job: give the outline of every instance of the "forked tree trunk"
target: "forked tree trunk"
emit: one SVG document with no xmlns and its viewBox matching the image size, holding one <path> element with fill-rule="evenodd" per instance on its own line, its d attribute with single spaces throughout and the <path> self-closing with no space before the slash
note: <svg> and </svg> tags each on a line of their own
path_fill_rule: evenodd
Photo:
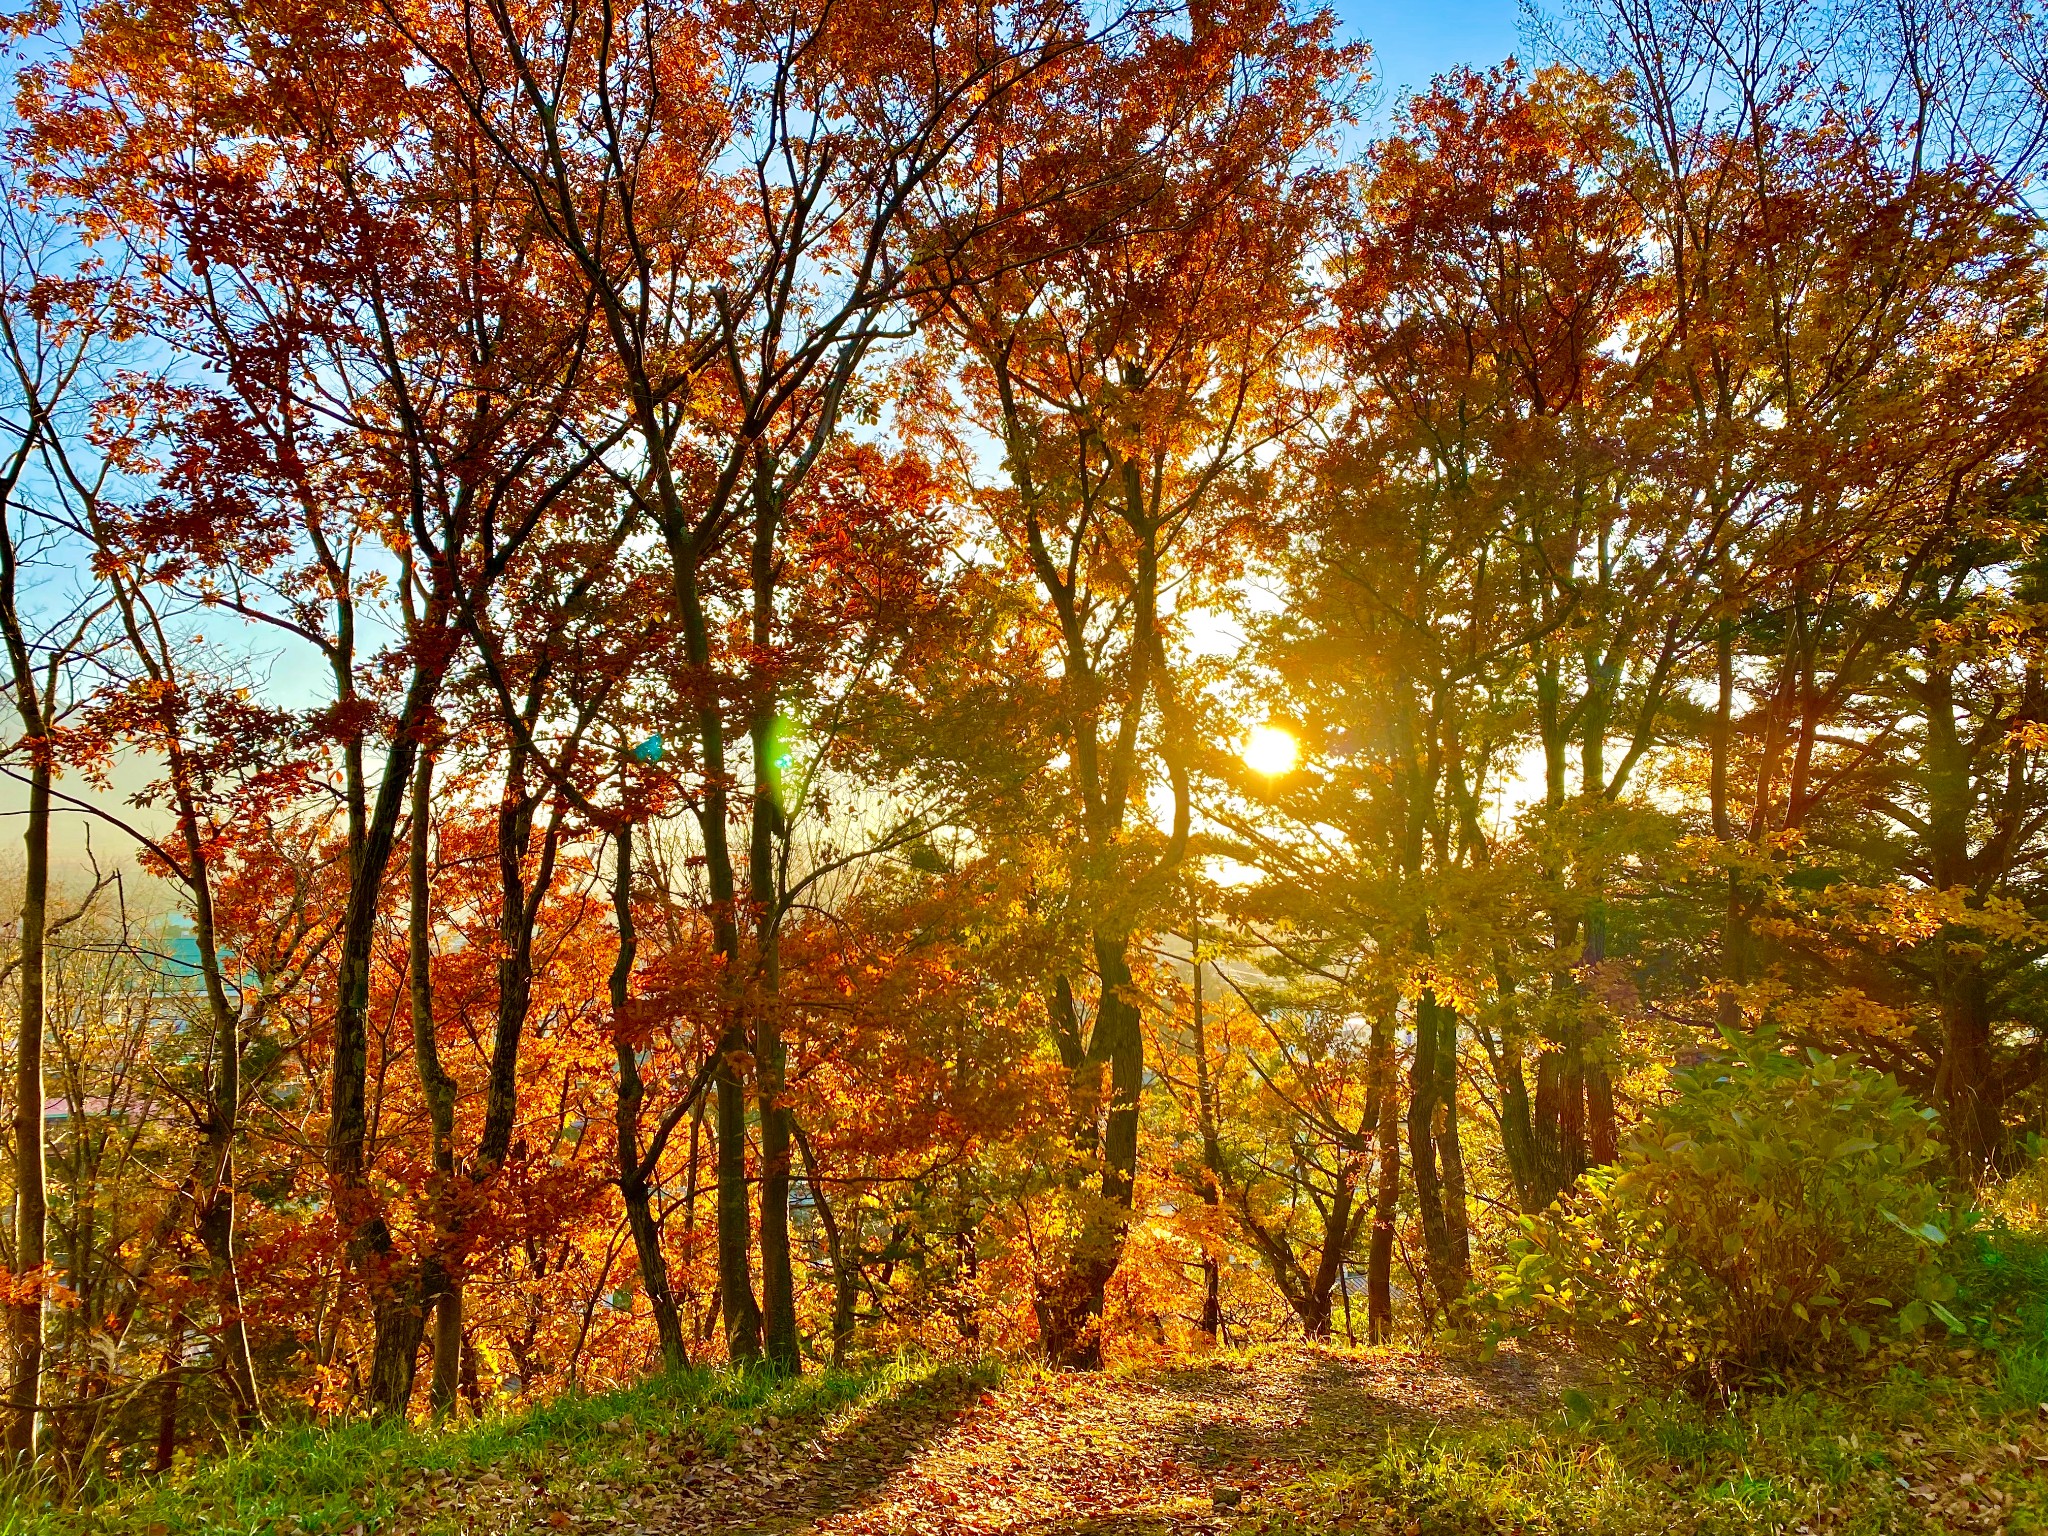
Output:
<svg viewBox="0 0 2048 1536">
<path fill-rule="evenodd" d="M 1447 1308 L 1463 1297 L 1471 1281 L 1465 1181 L 1456 1097 L 1457 1015 L 1425 990 L 1415 1009 L 1415 1039 L 1408 1126 L 1413 1177 L 1424 1239 L 1425 1259 L 1432 1283 Z"/>
<path fill-rule="evenodd" d="M 419 750 L 419 733 L 429 717 L 454 636 L 429 624 L 391 741 L 374 808 L 361 805 L 359 753 L 351 765 L 351 848 L 350 888 L 340 933 L 328 1162 L 349 1269 L 371 1293 L 373 1329 L 372 1365 L 366 1387 L 371 1412 L 381 1418 L 405 1411 L 425 1319 L 418 1277 L 399 1265 L 392 1234 L 369 1176 L 368 1087 L 372 956 L 383 882 L 394 852 L 398 825 L 409 801 Z"/>
<path fill-rule="evenodd" d="M 1101 1328 L 1109 1283 L 1120 1261 L 1134 1193 L 1143 1055 L 1141 1020 L 1133 995 L 1126 936 L 1100 932 L 1093 938 L 1101 989 L 1093 1030 L 1077 1078 L 1080 1088 L 1076 1125 L 1077 1149 L 1085 1155 L 1092 1148 L 1094 1123 L 1089 1092 L 1093 1076 L 1106 1066 L 1110 1092 L 1100 1145 L 1099 1201 L 1089 1202 L 1071 1252 L 1059 1272 L 1041 1281 L 1035 1300 L 1044 1355 L 1057 1366 L 1097 1370 L 1103 1362 Z"/>
<path fill-rule="evenodd" d="M 639 1072 L 635 1043 L 626 1026 L 637 940 L 631 903 L 634 857 L 632 823 L 626 819 L 617 831 L 613 895 L 618 951 L 610 979 L 616 1070 L 616 1132 L 618 1179 L 642 1281 L 656 1326 L 664 1367 L 673 1372 L 690 1364 L 682 1320 L 671 1290 L 670 1275 L 652 1205 L 652 1181 L 644 1169 L 640 1133 L 644 1086 Z"/>
</svg>

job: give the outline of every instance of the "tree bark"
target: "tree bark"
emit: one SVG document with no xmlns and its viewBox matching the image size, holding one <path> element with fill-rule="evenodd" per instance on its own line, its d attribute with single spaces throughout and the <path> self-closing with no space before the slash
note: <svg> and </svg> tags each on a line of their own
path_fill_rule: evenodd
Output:
<svg viewBox="0 0 2048 1536">
<path fill-rule="evenodd" d="M 459 1391 L 459 1360 L 462 1319 L 461 1276 L 455 1248 L 460 1217 L 454 1147 L 457 1084 L 440 1059 L 433 1003 L 431 930 L 432 924 L 429 848 L 432 826 L 433 757 L 422 751 L 415 769 L 411 796 L 408 869 L 408 989 L 415 1062 L 429 1114 L 434 1187 L 431 1197 L 435 1247 L 425 1267 L 422 1304 L 435 1310 L 434 1366 L 429 1399 L 436 1416 L 453 1411 Z M 409 1401 L 411 1381 L 406 1381 L 404 1394 Z"/>
<path fill-rule="evenodd" d="M 182 1358 L 185 1340 L 185 1317 L 180 1309 L 174 1313 L 167 1331 L 155 1450 L 154 1471 L 161 1475 L 171 1469 L 175 1456 L 178 1402 L 184 1369 Z"/>
<path fill-rule="evenodd" d="M 1192 973 L 1192 1031 L 1196 1073 L 1197 1121 L 1203 1152 L 1203 1175 L 1201 1194 L 1214 1222 L 1221 1207 L 1222 1152 L 1216 1087 L 1211 1072 L 1207 1047 L 1203 981 L 1205 964 L 1200 951 L 1200 919 L 1191 924 L 1190 934 Z M 1198 1327 L 1212 1347 L 1221 1338 L 1220 1264 L 1209 1243 L 1205 1242 L 1202 1262 L 1203 1302 Z"/>
<path fill-rule="evenodd" d="M 825 1235 L 829 1260 L 833 1274 L 834 1290 L 831 1329 L 833 1366 L 844 1365 L 855 1327 L 860 1276 L 858 1224 L 849 1240 L 823 1187 L 811 1143 L 792 1119 L 792 1130 L 802 1158 L 811 1197 Z M 856 1205 L 853 1218 L 858 1223 L 858 1209 Z"/>
<path fill-rule="evenodd" d="M 434 1303 L 433 1320 L 433 1370 L 430 1386 L 430 1406 L 438 1419 L 456 1411 L 460 1398 L 464 1321 L 463 1293 L 459 1281 L 453 1274 L 444 1275 Z"/>
<path fill-rule="evenodd" d="M 1993 1054 L 1992 1021 L 1981 935 L 1959 923 L 1937 935 L 1934 974 L 1941 1030 L 1934 1092 L 1942 1113 L 1944 1132 L 1965 1175 L 1975 1181 L 1996 1167 L 2003 1146 L 2003 1112 Z M 1965 906 L 1980 908 L 1970 841 L 1970 817 L 1976 802 L 1969 753 L 1957 724 L 1952 671 L 1930 659 L 1920 689 L 1927 726 L 1925 762 L 1929 864 L 1936 890 L 1962 892 Z"/>
<path fill-rule="evenodd" d="M 44 1059 L 47 915 L 49 880 L 49 833 L 55 768 L 47 706 L 21 621 L 18 592 L 19 568 L 13 529 L 6 521 L 7 499 L 0 499 L 0 620 L 11 666 L 14 700 L 30 762 L 30 783 L 24 834 L 25 867 L 19 943 L 20 987 L 16 1047 L 15 1115 L 15 1207 L 13 1274 L 24 1294 L 8 1309 L 13 1366 L 6 1444 L 11 1457 L 20 1468 L 33 1465 L 39 1451 L 44 1383 L 45 1307 L 41 1292 L 47 1253 L 47 1164 Z M 10 498 L 18 458 L 7 481 Z"/>
<path fill-rule="evenodd" d="M 1367 1297 L 1369 1343 L 1391 1344 L 1394 1324 L 1391 1287 L 1391 1272 L 1396 1239 L 1401 1160 L 1399 1096 L 1390 1022 L 1382 1018 L 1375 1026 L 1386 1037 L 1375 1045 L 1383 1087 L 1375 1139 L 1378 1169 L 1368 1254 Z"/>
<path fill-rule="evenodd" d="M 397 826 L 409 797 L 420 743 L 454 640 L 453 634 L 429 626 L 394 730 L 374 808 L 363 814 L 357 765 L 351 764 L 352 862 L 349 893 L 342 924 L 332 1071 L 328 1164 L 349 1265 L 371 1292 L 374 1335 L 372 1365 L 367 1386 L 372 1413 L 382 1418 L 404 1410 L 424 1319 L 416 1276 L 397 1273 L 392 1234 L 369 1180 L 368 1083 L 372 952 L 384 879 L 394 851 Z"/>
<path fill-rule="evenodd" d="M 1456 1101 L 1456 1053 L 1457 1015 L 1439 1003 L 1433 992 L 1424 991 L 1415 1010 L 1415 1041 L 1408 1125 L 1413 1176 L 1424 1237 L 1425 1257 L 1432 1283 L 1448 1309 L 1464 1295 L 1471 1277 L 1462 1152 Z"/>
<path fill-rule="evenodd" d="M 1108 1068 L 1109 1099 L 1101 1136 L 1099 1199 L 1086 1207 L 1074 1249 L 1062 1271 L 1041 1284 L 1037 1302 L 1043 1352 L 1056 1366 L 1096 1370 L 1102 1365 L 1101 1326 L 1108 1284 L 1121 1258 L 1134 1193 L 1143 1053 L 1140 1015 L 1133 998 L 1126 936 L 1098 931 L 1093 940 L 1101 986 L 1095 1021 L 1080 1072 L 1081 1103 L 1076 1114 L 1078 1149 L 1085 1153 L 1093 1149 L 1095 1121 L 1089 1088 L 1096 1073 Z M 1078 1123 L 1085 1112 L 1085 1132 Z"/>
<path fill-rule="evenodd" d="M 18 1466 L 32 1465 L 38 1453 L 42 1419 L 45 1308 L 41 1289 L 47 1254 L 47 1179 L 44 1110 L 45 942 L 48 890 L 48 847 L 52 769 L 47 738 L 34 726 L 32 769 L 25 835 L 26 871 L 20 922 L 20 1009 L 16 1045 L 15 1120 L 15 1278 L 26 1294 L 10 1308 L 14 1366 L 7 1448 Z M 39 722 L 39 711 L 27 717 Z"/>
<path fill-rule="evenodd" d="M 634 1036 L 626 1026 L 637 940 L 631 902 L 633 871 L 633 835 L 631 819 L 625 819 L 617 830 L 613 898 L 619 951 L 609 980 L 617 1077 L 616 1116 L 618 1179 L 645 1292 L 655 1321 L 664 1367 L 673 1372 L 689 1365 L 688 1350 L 680 1315 L 673 1296 L 660 1228 L 653 1214 L 651 1181 L 644 1167 L 639 1128 L 645 1088 L 639 1072 Z"/>
<path fill-rule="evenodd" d="M 784 743 L 778 739 L 779 690 L 768 660 L 775 642 L 774 623 L 780 507 L 772 480 L 772 460 L 764 455 L 754 494 L 755 520 L 750 562 L 754 663 L 750 733 L 753 761 L 753 795 L 749 848 L 749 890 L 756 931 L 754 971 L 747 992 L 752 1011 L 760 1153 L 759 1237 L 764 1354 L 775 1369 L 793 1374 L 801 1368 L 788 1211 L 792 1169 L 791 1121 L 786 1099 L 786 1050 L 781 1031 L 779 951 L 781 896 L 776 857 L 778 841 L 787 826 L 783 798 Z"/>
</svg>

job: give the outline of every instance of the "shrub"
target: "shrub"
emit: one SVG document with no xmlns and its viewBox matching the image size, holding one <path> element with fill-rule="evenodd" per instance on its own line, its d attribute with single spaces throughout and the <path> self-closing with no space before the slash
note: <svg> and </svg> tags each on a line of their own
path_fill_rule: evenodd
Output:
<svg viewBox="0 0 2048 1536">
<path fill-rule="evenodd" d="M 1788 1054 L 1771 1037 L 1730 1037 L 1720 1059 L 1672 1074 L 1675 1093 L 1629 1139 L 1616 1166 L 1591 1172 L 1578 1189 L 1539 1217 L 1528 1218 L 1493 1297 L 1510 1314 L 1566 1327 L 1582 1341 L 1664 1368 L 1695 1387 L 1724 1386 L 1797 1368 L 1820 1368 L 1867 1354 L 1878 1339 L 1954 1320 L 1946 1305 L 1954 1290 L 1939 1260 L 1949 1227 L 1930 1112 L 1885 1075 L 1820 1053 Z"/>
</svg>

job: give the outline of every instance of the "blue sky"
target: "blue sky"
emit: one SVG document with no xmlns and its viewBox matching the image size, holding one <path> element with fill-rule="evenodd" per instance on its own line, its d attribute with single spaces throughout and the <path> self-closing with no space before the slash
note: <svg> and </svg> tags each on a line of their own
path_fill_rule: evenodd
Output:
<svg viewBox="0 0 2048 1536">
<path fill-rule="evenodd" d="M 1375 74 L 1381 88 L 1383 108 L 1392 105 L 1401 94 L 1424 87 L 1433 76 L 1461 63 L 1484 67 L 1498 62 L 1519 48 L 1517 0 L 1334 0 L 1334 7 L 1353 35 L 1373 44 L 1376 56 Z"/>
</svg>

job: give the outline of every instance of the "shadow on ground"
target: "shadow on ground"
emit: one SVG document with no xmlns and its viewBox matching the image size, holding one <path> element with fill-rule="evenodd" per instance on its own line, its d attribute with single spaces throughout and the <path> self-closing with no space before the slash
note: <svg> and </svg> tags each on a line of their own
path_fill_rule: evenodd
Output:
<svg viewBox="0 0 2048 1536">
<path fill-rule="evenodd" d="M 1183 1399 L 1189 1408 L 1177 1449 L 1196 1465 L 1210 1470 L 1272 1462 L 1297 1465 L 1379 1446 L 1391 1430 L 1474 1423 L 1482 1419 L 1535 1411 L 1555 1401 L 1571 1376 L 1559 1362 L 1502 1351 L 1488 1359 L 1413 1354 L 1354 1355 L 1314 1352 L 1292 1356 L 1285 1371 L 1225 1364 L 1167 1369 L 1152 1377 L 1161 1391 Z"/>
<path fill-rule="evenodd" d="M 913 1465 L 926 1447 L 956 1425 L 987 1389 L 966 1370 L 947 1370 L 895 1391 L 871 1397 L 823 1426 L 790 1426 L 709 1465 L 705 1474 L 664 1512 L 668 1518 L 647 1521 L 646 1531 L 756 1533 L 765 1536 L 810 1526 L 820 1519 L 861 1505 Z"/>
</svg>

